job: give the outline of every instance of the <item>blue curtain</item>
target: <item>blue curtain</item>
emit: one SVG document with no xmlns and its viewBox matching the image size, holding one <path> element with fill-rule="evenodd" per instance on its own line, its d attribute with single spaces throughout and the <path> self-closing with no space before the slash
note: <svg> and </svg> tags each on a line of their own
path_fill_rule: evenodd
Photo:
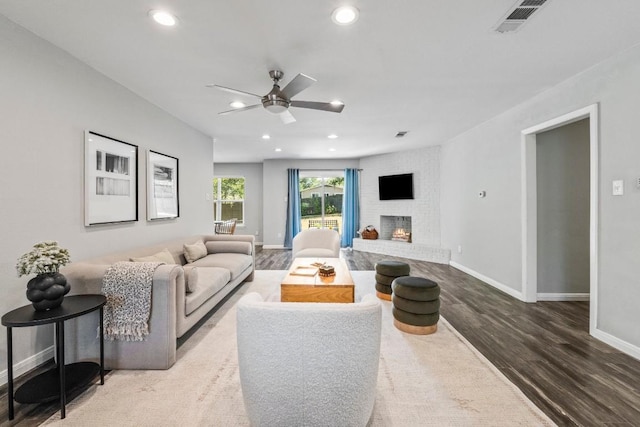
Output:
<svg viewBox="0 0 640 427">
<path fill-rule="evenodd" d="M 346 168 L 345 171 L 345 182 L 342 212 L 343 222 L 341 242 L 341 247 L 352 247 L 353 238 L 357 236 L 357 232 L 359 229 L 359 173 L 357 169 Z"/>
<path fill-rule="evenodd" d="M 284 247 L 291 248 L 293 238 L 301 231 L 301 205 L 299 185 L 299 169 L 288 169 L 288 186 L 287 209 L 287 214 Z"/>
</svg>

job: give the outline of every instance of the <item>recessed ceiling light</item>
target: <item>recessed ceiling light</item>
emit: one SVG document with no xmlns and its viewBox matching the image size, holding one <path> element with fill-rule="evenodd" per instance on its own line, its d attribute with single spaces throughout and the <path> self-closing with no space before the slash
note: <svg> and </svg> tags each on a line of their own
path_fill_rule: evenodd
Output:
<svg viewBox="0 0 640 427">
<path fill-rule="evenodd" d="M 332 18 L 333 22 L 339 25 L 348 25 L 353 23 L 358 20 L 359 13 L 358 9 L 352 6 L 343 6 L 334 10 L 332 14 Z"/>
<path fill-rule="evenodd" d="M 241 108 L 245 107 L 245 104 L 243 102 L 239 101 L 234 101 L 230 103 L 230 106 L 235 109 Z"/>
<path fill-rule="evenodd" d="M 173 26 L 177 24 L 177 20 L 175 16 L 165 11 L 157 10 L 152 10 L 148 13 L 151 18 L 159 24 L 166 26 Z"/>
<path fill-rule="evenodd" d="M 338 100 L 334 100 L 329 103 L 334 106 L 340 106 L 345 104 L 342 101 Z"/>
<path fill-rule="evenodd" d="M 335 152 L 337 150 L 334 148 L 329 148 L 328 150 L 331 152 Z"/>
<path fill-rule="evenodd" d="M 283 150 L 280 148 L 275 148 L 274 152 L 275 151 L 276 152 L 280 152 Z"/>
<path fill-rule="evenodd" d="M 334 134 L 331 134 L 327 136 L 330 139 L 334 139 L 338 138 L 338 135 Z"/>
<path fill-rule="evenodd" d="M 267 140 L 270 139 L 270 135 L 266 134 L 263 134 L 262 136 L 262 140 L 263 139 Z"/>
</svg>

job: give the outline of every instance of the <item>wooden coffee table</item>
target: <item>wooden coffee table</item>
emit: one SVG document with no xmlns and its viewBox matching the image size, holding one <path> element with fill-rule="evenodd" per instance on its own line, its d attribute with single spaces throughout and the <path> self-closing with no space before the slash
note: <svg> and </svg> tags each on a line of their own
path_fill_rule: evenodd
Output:
<svg viewBox="0 0 640 427">
<path fill-rule="evenodd" d="M 355 299 L 355 286 L 347 265 L 345 261 L 339 258 L 295 258 L 288 274 L 281 283 L 281 302 L 322 302 L 353 303 Z M 317 271 L 313 275 L 313 270 L 312 264 L 318 262 L 333 266 L 336 274 L 328 277 L 321 276 Z M 310 275 L 291 274 L 297 271 L 303 273 L 308 271 Z"/>
</svg>

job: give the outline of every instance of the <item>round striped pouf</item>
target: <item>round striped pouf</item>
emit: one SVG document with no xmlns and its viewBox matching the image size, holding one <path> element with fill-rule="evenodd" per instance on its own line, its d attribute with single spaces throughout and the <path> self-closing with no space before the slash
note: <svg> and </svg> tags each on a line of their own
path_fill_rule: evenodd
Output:
<svg viewBox="0 0 640 427">
<path fill-rule="evenodd" d="M 394 280 L 399 277 L 410 275 L 410 267 L 407 263 L 396 261 L 384 260 L 375 264 L 375 269 L 376 273 L 375 277 L 376 281 L 375 287 L 378 298 L 389 301 L 391 301 L 392 289 L 391 285 Z"/>
<path fill-rule="evenodd" d="M 439 300 L 440 290 L 439 285 L 435 282 L 425 278 L 409 276 L 396 278 L 391 285 L 393 294 L 392 301 L 393 305 L 392 312 L 394 319 L 394 324 L 397 329 L 412 334 L 424 335 L 431 334 L 437 331 L 437 323 L 439 319 L 440 298 Z"/>
</svg>

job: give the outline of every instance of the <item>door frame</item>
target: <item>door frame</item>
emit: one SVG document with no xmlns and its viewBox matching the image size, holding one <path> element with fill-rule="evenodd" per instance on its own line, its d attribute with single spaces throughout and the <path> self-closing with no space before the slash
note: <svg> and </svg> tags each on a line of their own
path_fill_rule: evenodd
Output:
<svg viewBox="0 0 640 427">
<path fill-rule="evenodd" d="M 522 293 L 524 302 L 537 302 L 537 208 L 536 135 L 586 118 L 589 118 L 590 136 L 590 224 L 589 228 L 590 242 L 590 333 L 593 334 L 597 325 L 598 281 L 598 214 L 599 194 L 598 190 L 599 180 L 599 120 L 598 115 L 599 107 L 597 103 L 544 122 L 521 131 L 521 164 L 522 184 L 521 217 L 522 239 Z"/>
</svg>

